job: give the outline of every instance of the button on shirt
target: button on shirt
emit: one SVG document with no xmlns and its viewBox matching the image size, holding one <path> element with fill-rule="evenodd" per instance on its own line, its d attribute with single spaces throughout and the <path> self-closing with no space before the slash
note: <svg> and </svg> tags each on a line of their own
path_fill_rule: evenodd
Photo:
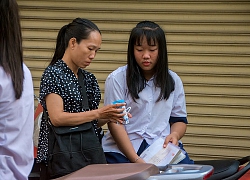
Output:
<svg viewBox="0 0 250 180">
<path fill-rule="evenodd" d="M 126 81 L 126 72 L 127 66 L 122 66 L 124 67 L 120 67 L 108 76 L 105 85 L 105 98 L 104 103 L 105 105 L 110 104 L 115 100 L 124 99 L 126 103 L 126 107 L 131 107 L 130 113 L 134 116 L 129 120 L 129 124 L 125 125 L 124 126 L 136 152 L 138 151 L 140 145 L 144 138 L 149 145 L 157 138 L 161 137 L 165 137 L 170 134 L 170 122 L 175 122 L 179 121 L 187 123 L 187 116 L 186 109 L 185 96 L 182 82 L 177 74 L 170 70 L 169 71 L 174 80 L 175 84 L 175 88 L 168 99 L 169 100 L 161 100 L 158 102 L 155 101 L 159 98 L 160 89 L 154 86 L 154 77 L 147 81 L 146 86 L 139 94 L 140 99 L 136 99 L 136 104 L 132 99 L 128 92 Z M 122 154 L 118 148 L 116 144 L 109 131 L 105 135 L 102 142 L 103 146 L 105 152 L 118 152 Z"/>
</svg>

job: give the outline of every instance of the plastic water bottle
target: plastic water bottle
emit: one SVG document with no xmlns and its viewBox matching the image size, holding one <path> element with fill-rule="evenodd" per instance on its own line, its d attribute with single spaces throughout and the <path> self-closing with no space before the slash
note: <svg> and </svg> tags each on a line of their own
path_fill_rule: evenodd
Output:
<svg viewBox="0 0 250 180">
<path fill-rule="evenodd" d="M 122 106 L 119 108 L 124 108 L 123 114 L 124 113 L 126 114 L 123 116 L 124 122 L 123 120 L 123 124 L 128 124 L 129 123 L 129 119 L 127 114 L 128 112 L 131 108 L 130 107 L 127 109 L 126 110 L 126 106 Z M 112 103 L 114 104 L 125 103 L 125 100 L 117 100 Z"/>
</svg>

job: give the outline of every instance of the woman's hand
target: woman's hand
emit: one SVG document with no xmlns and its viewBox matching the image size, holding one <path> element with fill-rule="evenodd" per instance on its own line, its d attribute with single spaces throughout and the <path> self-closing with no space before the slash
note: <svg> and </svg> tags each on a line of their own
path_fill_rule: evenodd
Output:
<svg viewBox="0 0 250 180">
<path fill-rule="evenodd" d="M 127 104 L 123 103 L 121 103 L 119 104 L 107 105 L 99 109 L 98 110 L 100 118 L 98 119 L 106 119 L 106 122 L 113 122 L 122 124 L 123 122 L 123 117 L 125 114 L 124 112 L 123 114 L 124 108 L 120 108 L 121 106 L 125 106 Z M 133 117 L 132 116 L 128 114 L 129 117 Z"/>
</svg>

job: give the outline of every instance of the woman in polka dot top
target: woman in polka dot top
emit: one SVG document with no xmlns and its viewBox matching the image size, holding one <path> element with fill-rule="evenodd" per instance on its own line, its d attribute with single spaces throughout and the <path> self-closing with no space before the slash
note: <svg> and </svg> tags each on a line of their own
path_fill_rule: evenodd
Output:
<svg viewBox="0 0 250 180">
<path fill-rule="evenodd" d="M 39 98 L 44 109 L 48 114 L 51 122 L 54 126 L 76 126 L 88 122 L 92 122 L 96 133 L 92 136 L 100 136 L 100 127 L 109 121 L 122 123 L 122 118 L 124 114 L 120 113 L 124 110 L 116 107 L 125 105 L 126 104 L 108 105 L 98 109 L 99 104 L 101 97 L 99 86 L 97 80 L 93 74 L 84 70 L 92 61 L 95 57 L 98 50 L 100 49 L 102 40 L 100 31 L 96 25 L 88 19 L 76 18 L 70 23 L 62 27 L 59 32 L 57 38 L 57 42 L 55 52 L 51 62 L 42 75 L 40 87 L 40 94 Z M 43 117 L 42 119 L 39 140 L 37 160 L 38 163 L 47 162 L 48 158 L 48 121 Z M 86 91 L 89 105 L 89 109 L 85 109 L 82 105 L 83 98 L 82 93 L 82 89 L 79 83 L 78 78 L 79 73 L 83 74 Z M 100 160 L 100 163 L 106 163 L 106 161 Z"/>
</svg>

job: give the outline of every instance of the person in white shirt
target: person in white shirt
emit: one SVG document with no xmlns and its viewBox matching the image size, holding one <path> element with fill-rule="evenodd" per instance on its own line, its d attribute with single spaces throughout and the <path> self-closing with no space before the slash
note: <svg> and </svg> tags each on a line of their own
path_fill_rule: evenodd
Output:
<svg viewBox="0 0 250 180">
<path fill-rule="evenodd" d="M 26 65 L 23 63 L 22 40 L 20 22 L 17 2 L 14 0 L 0 0 L 0 33 L 1 31 L 0 40 L 0 179 L 7 180 L 27 180 L 33 166 L 34 158 L 33 134 L 34 122 L 34 98 L 32 77 L 30 72 Z"/>
<path fill-rule="evenodd" d="M 179 76 L 168 68 L 168 61 L 165 34 L 161 27 L 156 23 L 149 21 L 142 21 L 137 24 L 135 28 L 132 29 L 128 44 L 127 61 L 127 65 L 120 67 L 111 73 L 106 79 L 105 86 L 104 105 L 111 104 L 117 100 L 125 100 L 127 107 L 131 107 L 129 123 L 124 125 L 111 122 L 107 124 L 109 129 L 102 141 L 103 147 L 106 157 L 108 163 L 146 163 L 139 156 L 143 151 L 159 137 L 165 138 L 164 147 L 170 142 L 178 146 L 184 150 L 182 142 L 180 140 L 185 134 L 187 126 L 187 115 L 184 88 L 181 80 Z M 194 164 L 186 152 L 186 158 L 179 163 Z"/>
</svg>

